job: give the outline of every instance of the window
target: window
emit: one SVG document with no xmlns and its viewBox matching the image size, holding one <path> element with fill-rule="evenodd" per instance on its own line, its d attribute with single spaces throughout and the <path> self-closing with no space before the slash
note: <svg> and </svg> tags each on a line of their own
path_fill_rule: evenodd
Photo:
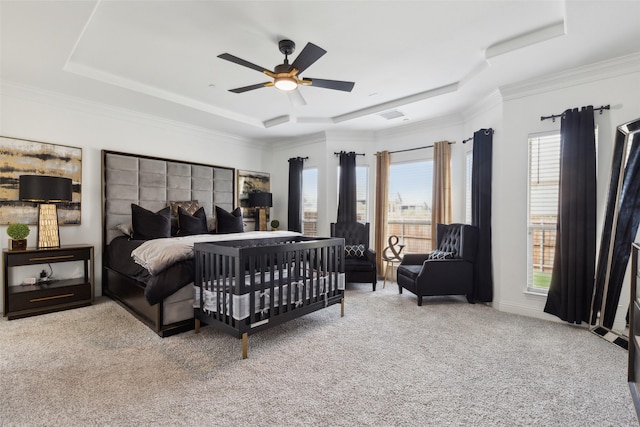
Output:
<svg viewBox="0 0 640 427">
<path fill-rule="evenodd" d="M 357 221 L 363 222 L 367 222 L 369 218 L 368 211 L 368 166 L 356 166 L 356 207 Z M 336 194 L 339 196 L 340 166 L 337 167 L 338 186 L 338 190 Z"/>
<path fill-rule="evenodd" d="M 472 223 L 472 174 L 473 152 L 469 150 L 466 154 L 466 163 L 465 198 L 465 221 L 468 225 Z"/>
<path fill-rule="evenodd" d="M 528 277 L 527 291 L 547 293 L 550 285 L 554 257 L 558 204 L 560 157 L 560 136 L 559 131 L 551 134 L 530 135 L 528 142 L 529 149 L 528 176 Z"/>
<path fill-rule="evenodd" d="M 391 164 L 389 174 L 389 186 L 388 235 L 397 235 L 400 239 L 400 243 L 405 245 L 404 252 L 425 253 L 432 249 L 431 234 L 431 216 L 433 165 L 433 160 Z"/>
<path fill-rule="evenodd" d="M 302 176 L 302 234 L 309 236 L 317 236 L 317 209 L 318 187 L 318 168 L 309 168 L 307 169 L 303 169 Z"/>
</svg>

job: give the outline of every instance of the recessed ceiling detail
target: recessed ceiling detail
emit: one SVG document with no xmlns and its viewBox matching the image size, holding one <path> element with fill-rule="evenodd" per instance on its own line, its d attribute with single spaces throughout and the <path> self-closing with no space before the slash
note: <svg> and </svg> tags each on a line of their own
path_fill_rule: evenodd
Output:
<svg viewBox="0 0 640 427">
<path fill-rule="evenodd" d="M 1 1 L 0 34 L 2 41 L 0 72 L 2 83 L 11 84 L 154 117 L 252 141 L 283 141 L 331 131 L 380 132 L 409 123 L 419 125 L 466 112 L 500 89 L 541 81 L 585 67 L 638 53 L 640 1 L 483 0 L 460 2 L 406 1 L 345 2 L 139 1 Z M 286 95 L 273 88 L 236 93 L 227 90 L 261 82 L 276 82 L 259 68 L 255 71 L 216 57 L 226 51 L 276 72 L 274 65 L 301 65 L 296 77 L 314 82 L 310 88 L 300 84 Z M 351 91 L 312 89 L 320 81 L 306 77 L 309 71 L 328 80 L 357 82 Z M 280 54 L 278 40 L 297 40 L 296 52 Z M 299 58 L 309 40 L 323 48 L 310 47 L 312 67 Z M 405 117 L 386 120 L 379 114 L 399 110 Z"/>
<path fill-rule="evenodd" d="M 377 114 L 379 116 L 387 120 L 390 120 L 406 116 L 401 112 L 395 109 L 386 111 Z"/>
<path fill-rule="evenodd" d="M 549 25 L 503 40 L 488 47 L 485 52 L 485 58 L 488 59 L 538 43 L 557 37 L 565 35 L 565 24 L 563 20 Z"/>
</svg>

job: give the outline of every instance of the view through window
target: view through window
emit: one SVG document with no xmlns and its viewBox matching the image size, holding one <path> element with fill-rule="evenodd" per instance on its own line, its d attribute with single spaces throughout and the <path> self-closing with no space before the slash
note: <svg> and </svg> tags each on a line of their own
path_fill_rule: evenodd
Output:
<svg viewBox="0 0 640 427">
<path fill-rule="evenodd" d="M 528 176 L 528 281 L 527 291 L 547 293 L 549 289 L 555 249 L 556 228 L 557 222 L 560 159 L 560 135 L 558 131 L 553 133 L 530 136 L 528 142 L 529 149 Z"/>
<path fill-rule="evenodd" d="M 317 236 L 317 220 L 318 176 L 318 168 L 309 168 L 307 169 L 303 169 L 302 178 L 302 234 L 309 236 Z"/>
<path fill-rule="evenodd" d="M 433 176 L 433 160 L 391 164 L 389 172 L 389 187 L 388 234 L 399 236 L 401 244 L 405 244 L 404 253 L 426 253 L 432 249 L 431 223 L 432 184 Z"/>
</svg>

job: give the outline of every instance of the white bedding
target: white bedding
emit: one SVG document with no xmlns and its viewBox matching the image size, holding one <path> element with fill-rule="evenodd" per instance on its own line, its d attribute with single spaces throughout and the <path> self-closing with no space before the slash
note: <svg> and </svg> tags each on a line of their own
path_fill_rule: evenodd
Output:
<svg viewBox="0 0 640 427">
<path fill-rule="evenodd" d="M 318 287 L 320 292 L 319 296 L 324 297 L 326 305 L 327 295 L 327 276 L 303 279 L 286 284 L 281 285 L 282 289 L 283 301 L 280 301 L 280 286 L 274 287 L 274 307 L 288 304 L 288 289 L 289 285 L 293 286 L 292 291 L 292 303 L 298 306 L 303 305 L 303 295 L 306 295 L 306 300 L 318 297 Z M 237 320 L 241 320 L 249 317 L 252 293 L 247 293 L 240 295 L 230 293 L 226 293 L 222 311 Z M 270 306 L 271 291 L 270 287 L 266 287 L 264 291 L 260 290 L 253 291 L 253 295 L 255 307 L 255 313 L 261 312 L 265 315 L 268 311 Z M 203 308 L 205 312 L 217 312 L 218 308 L 218 294 L 222 299 L 223 293 L 215 290 L 207 290 L 211 287 L 209 283 L 202 291 L 204 299 L 203 304 Z M 194 308 L 200 308 L 200 287 L 194 285 Z M 340 273 L 338 277 L 337 289 L 344 290 L 344 273 Z M 230 302 L 232 298 L 233 309 L 231 309 Z"/>
<path fill-rule="evenodd" d="M 170 266 L 177 262 L 192 258 L 194 255 L 194 244 L 198 242 L 207 242 L 284 237 L 301 236 L 301 233 L 288 231 L 249 231 L 251 232 L 224 234 L 206 234 L 178 237 L 155 239 L 147 241 L 132 251 L 131 255 L 135 262 L 143 267 L 153 275 L 158 274 Z"/>
</svg>

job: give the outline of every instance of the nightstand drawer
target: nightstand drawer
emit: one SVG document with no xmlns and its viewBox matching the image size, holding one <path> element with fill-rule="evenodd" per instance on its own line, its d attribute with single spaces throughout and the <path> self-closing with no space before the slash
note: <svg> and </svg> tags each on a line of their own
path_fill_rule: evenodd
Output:
<svg viewBox="0 0 640 427">
<path fill-rule="evenodd" d="M 78 248 L 80 249 L 66 250 L 47 250 L 19 253 L 12 253 L 8 260 L 7 267 L 17 266 L 38 264 L 58 262 L 63 262 L 80 261 L 90 259 L 91 255 L 89 249 Z"/>
<path fill-rule="evenodd" d="M 91 286 L 88 282 L 75 285 L 54 287 L 48 288 L 40 287 L 40 289 L 33 290 L 26 292 L 11 292 L 9 295 L 9 304 L 12 312 L 34 309 L 83 301 L 90 302 L 92 297 L 91 292 Z"/>
</svg>

